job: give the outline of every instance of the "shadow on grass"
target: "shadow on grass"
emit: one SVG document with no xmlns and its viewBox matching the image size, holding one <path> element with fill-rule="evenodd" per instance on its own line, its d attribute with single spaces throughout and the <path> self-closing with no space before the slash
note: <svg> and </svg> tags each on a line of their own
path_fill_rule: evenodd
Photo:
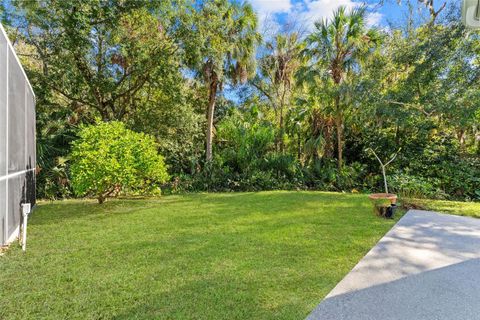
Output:
<svg viewBox="0 0 480 320">
<path fill-rule="evenodd" d="M 365 196 L 329 193 L 303 192 L 259 192 L 257 193 L 229 193 L 215 194 L 201 193 L 195 194 L 166 196 L 157 198 L 117 199 L 112 199 L 100 206 L 95 200 L 72 200 L 52 202 L 42 202 L 38 207 L 30 222 L 32 225 L 53 224 L 61 224 L 65 219 L 96 218 L 100 219 L 110 214 L 120 215 L 134 213 L 140 210 L 145 210 L 170 206 L 174 208 L 179 205 L 188 205 L 195 202 L 195 206 L 191 208 L 194 212 L 196 207 L 210 210 L 215 213 L 229 214 L 228 211 L 233 211 L 239 214 L 242 210 L 245 214 L 249 213 L 248 209 L 253 209 L 257 207 L 266 214 L 285 209 L 295 209 L 302 206 L 308 206 L 314 209 L 317 205 L 325 206 L 346 207 L 354 210 L 364 205 Z M 350 199 L 352 203 L 346 204 L 339 200 L 346 200 Z"/>
<path fill-rule="evenodd" d="M 261 279 L 253 277 L 248 278 L 240 276 L 236 278 L 233 274 L 211 273 L 202 279 L 192 279 L 181 285 L 174 285 L 170 290 L 159 292 L 148 286 L 143 288 L 152 293 L 111 317 L 118 320 L 141 319 L 304 319 L 311 310 L 311 306 L 306 305 L 302 299 L 289 298 L 284 295 L 284 291 L 295 286 L 298 279 L 288 279 L 274 283 L 264 283 L 262 288 Z M 318 282 L 318 276 L 303 276 L 302 281 L 312 283 Z"/>
<path fill-rule="evenodd" d="M 138 200 L 118 199 L 99 205 L 92 201 L 66 201 L 40 205 L 32 220 L 31 246 L 27 256 L 12 255 L 3 274 L 11 285 L 5 289 L 7 293 L 18 292 L 36 303 L 24 307 L 25 315 L 60 315 L 66 310 L 72 315 L 85 318 L 150 319 L 288 319 L 303 318 L 336 283 L 371 247 L 393 223 L 374 217 L 366 196 L 311 192 L 264 192 L 259 193 L 195 194 Z M 6 306 L 12 310 L 17 306 L 12 299 Z M 15 269 L 25 270 L 22 277 Z"/>
<path fill-rule="evenodd" d="M 93 218 L 100 218 L 112 215 L 130 214 L 142 210 L 154 208 L 158 206 L 174 203 L 178 204 L 192 201 L 192 199 L 175 197 L 171 197 L 151 198 L 147 200 L 141 199 L 111 199 L 103 204 L 99 204 L 94 200 L 90 199 L 80 200 L 69 200 L 50 202 L 43 202 L 38 205 L 29 223 L 33 225 L 56 224 L 61 224 L 66 220 L 72 219 Z"/>
</svg>

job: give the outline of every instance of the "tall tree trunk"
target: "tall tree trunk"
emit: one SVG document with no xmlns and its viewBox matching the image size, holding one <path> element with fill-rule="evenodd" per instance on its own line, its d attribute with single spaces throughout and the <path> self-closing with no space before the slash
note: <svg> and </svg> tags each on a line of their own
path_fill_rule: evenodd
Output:
<svg viewBox="0 0 480 320">
<path fill-rule="evenodd" d="M 334 120 L 329 116 L 323 119 L 324 123 L 322 133 L 324 137 L 325 141 L 325 146 L 324 157 L 328 159 L 329 159 L 333 158 L 334 154 L 333 130 L 334 124 Z"/>
<path fill-rule="evenodd" d="M 212 153 L 213 131 L 213 125 L 215 105 L 216 100 L 216 96 L 218 85 L 217 79 L 213 79 L 210 84 L 209 91 L 209 100 L 207 114 L 207 120 L 206 143 L 206 161 L 209 162 L 212 160 Z"/>
<path fill-rule="evenodd" d="M 340 171 L 343 165 L 343 115 L 340 104 L 340 98 L 338 95 L 335 99 L 336 118 L 335 116 L 337 135 L 337 144 L 338 160 L 337 158 L 338 170 Z"/>
<path fill-rule="evenodd" d="M 283 104 L 281 105 L 280 114 L 280 124 L 279 122 L 280 130 L 278 139 L 279 145 L 279 149 L 281 154 L 282 153 L 283 155 L 284 149 L 284 143 L 283 139 L 284 133 L 284 127 L 283 108 Z"/>
<path fill-rule="evenodd" d="M 302 154 L 302 149 L 301 138 L 301 134 L 300 130 L 298 130 L 297 137 L 297 155 L 299 162 L 301 162 Z"/>
<path fill-rule="evenodd" d="M 279 141 L 280 153 L 284 154 L 284 149 L 285 149 L 283 137 L 284 135 L 284 112 L 286 97 L 287 92 L 288 90 L 286 81 L 282 81 L 282 89 L 283 87 L 280 105 L 280 139 Z"/>
<path fill-rule="evenodd" d="M 480 155 L 480 127 L 477 127 L 475 124 L 473 132 L 474 145 L 474 149 L 478 150 L 477 151 L 477 154 Z"/>
<path fill-rule="evenodd" d="M 466 145 L 465 146 L 466 138 L 466 133 L 464 129 L 458 129 L 457 132 L 457 138 L 459 142 L 461 150 L 464 151 L 465 151 Z"/>
</svg>

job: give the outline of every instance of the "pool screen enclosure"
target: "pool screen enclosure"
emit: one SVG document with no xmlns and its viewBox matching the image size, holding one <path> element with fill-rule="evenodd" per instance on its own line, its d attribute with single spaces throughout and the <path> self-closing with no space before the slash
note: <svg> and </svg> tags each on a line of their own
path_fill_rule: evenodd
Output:
<svg viewBox="0 0 480 320">
<path fill-rule="evenodd" d="M 19 236 L 23 220 L 22 211 L 22 204 L 30 203 L 33 207 L 35 201 L 35 178 L 36 156 L 35 129 L 35 97 L 31 86 L 1 23 L 0 25 L 0 245 L 7 244 Z"/>
</svg>

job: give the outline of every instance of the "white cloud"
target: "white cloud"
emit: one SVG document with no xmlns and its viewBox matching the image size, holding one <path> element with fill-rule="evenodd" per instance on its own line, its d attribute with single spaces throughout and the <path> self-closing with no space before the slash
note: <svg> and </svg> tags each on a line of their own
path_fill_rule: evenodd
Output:
<svg viewBox="0 0 480 320">
<path fill-rule="evenodd" d="M 291 0 L 250 0 L 253 7 L 257 12 L 260 24 L 263 24 L 265 20 L 275 16 L 276 14 L 280 14 L 284 13 L 289 14 L 292 10 L 293 6 L 292 5 Z"/>
<path fill-rule="evenodd" d="M 250 0 L 259 17 L 260 25 L 271 30 L 274 25 L 280 28 L 277 14 L 283 15 L 283 20 L 298 20 L 308 29 L 312 28 L 314 22 L 324 19 L 328 19 L 332 17 L 334 11 L 343 6 L 350 10 L 358 6 L 362 5 L 363 1 L 357 0 Z M 374 26 L 379 25 L 383 17 L 382 13 L 372 13 L 368 15 L 367 22 L 369 26 Z M 264 23 L 267 19 L 267 24 Z"/>
<path fill-rule="evenodd" d="M 374 13 L 370 13 L 367 18 L 367 25 L 370 27 L 375 26 L 379 27 L 383 18 L 383 14 L 382 14 L 378 12 L 372 12 Z"/>
<path fill-rule="evenodd" d="M 347 11 L 361 4 L 350 0 L 304 0 L 304 11 L 300 12 L 305 18 L 308 22 L 312 24 L 316 21 L 331 18 L 335 10 L 342 6 L 346 7 Z"/>
<path fill-rule="evenodd" d="M 290 14 L 292 11 L 292 5 L 291 0 L 250 0 L 250 2 L 257 13 L 258 17 L 260 30 L 264 33 L 267 31 L 270 32 L 277 32 L 280 28 L 277 20 L 275 15 L 280 14 Z"/>
<path fill-rule="evenodd" d="M 270 14 L 281 13 L 289 12 L 292 8 L 292 4 L 290 0 L 251 0 L 250 2 L 255 9 L 260 15 L 262 14 L 266 15 Z"/>
</svg>

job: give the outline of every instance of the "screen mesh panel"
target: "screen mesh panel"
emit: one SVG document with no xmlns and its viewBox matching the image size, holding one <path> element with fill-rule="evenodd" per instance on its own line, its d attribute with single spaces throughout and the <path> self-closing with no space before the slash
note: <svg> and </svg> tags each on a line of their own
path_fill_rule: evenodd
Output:
<svg viewBox="0 0 480 320">
<path fill-rule="evenodd" d="M 7 55 L 8 45 L 6 40 L 0 32 L 0 176 L 6 175 L 7 161 L 6 153 L 7 131 L 7 66 Z"/>
<path fill-rule="evenodd" d="M 23 69 L 20 64 L 2 26 L 0 24 L 0 244 L 5 244 L 12 240 L 18 235 L 22 221 L 21 203 L 28 203 L 35 204 L 35 178 L 36 156 L 35 129 L 35 101 L 34 94 Z"/>
<path fill-rule="evenodd" d="M 25 87 L 25 80 L 21 70 L 17 65 L 15 56 L 9 53 L 8 60 L 8 114 L 8 174 L 12 173 L 19 172 L 25 169 Z"/>
</svg>

